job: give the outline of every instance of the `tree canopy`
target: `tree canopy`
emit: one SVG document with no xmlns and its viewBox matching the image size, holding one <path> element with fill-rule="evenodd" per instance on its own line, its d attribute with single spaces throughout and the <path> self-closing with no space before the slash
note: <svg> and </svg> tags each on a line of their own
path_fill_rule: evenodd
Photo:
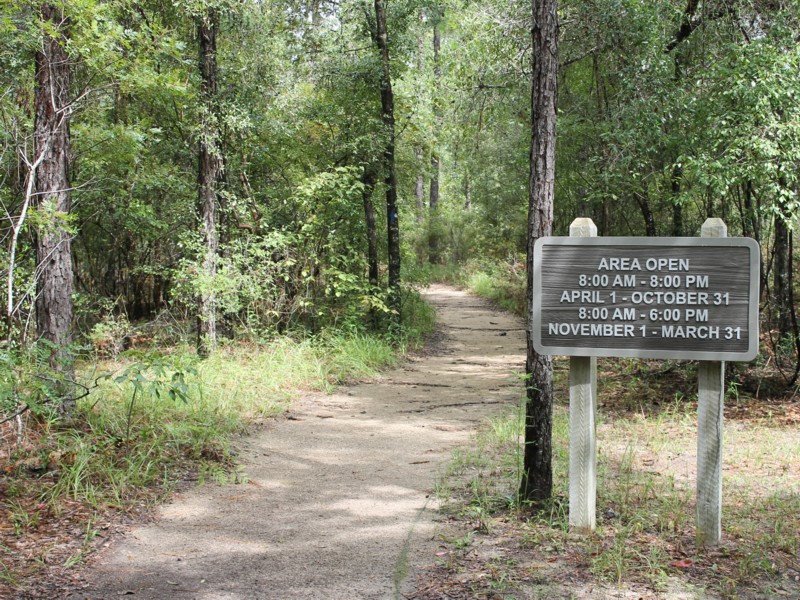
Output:
<svg viewBox="0 0 800 600">
<path fill-rule="evenodd" d="M 74 313 L 68 326 L 78 342 L 108 315 L 147 320 L 166 310 L 184 319 L 202 314 L 210 297 L 222 337 L 259 336 L 295 327 L 316 331 L 329 324 L 361 327 L 402 310 L 399 288 L 424 263 L 461 263 L 471 259 L 520 261 L 525 251 L 530 130 L 531 12 L 528 5 L 487 0 L 308 1 L 282 0 L 50 0 L 1 0 L 0 25 L 0 198 L 6 215 L 0 257 L 7 291 L 4 336 L 12 345 L 32 345 L 43 333 L 35 320 L 47 259 L 35 245 L 56 231 L 71 247 Z M 791 234 L 797 212 L 800 135 L 798 8 L 795 2 L 755 0 L 565 1 L 559 6 L 558 139 L 553 231 L 563 234 L 575 216 L 593 217 L 601 235 L 694 235 L 707 216 L 722 216 L 733 234 L 756 237 L 766 249 L 762 281 L 765 302 L 782 337 L 792 331 Z M 64 190 L 38 188 L 46 166 L 39 163 L 43 75 L 58 66 L 65 76 L 58 113 L 68 132 Z M 40 59 L 47 44 L 63 53 L 45 69 Z M 53 203 L 54 191 L 70 193 L 68 204 Z M 203 161 L 214 169 L 203 184 Z M 213 43 L 203 44 L 203 32 L 213 31 Z M 202 57 L 213 61 L 213 72 L 202 66 Z"/>
</svg>

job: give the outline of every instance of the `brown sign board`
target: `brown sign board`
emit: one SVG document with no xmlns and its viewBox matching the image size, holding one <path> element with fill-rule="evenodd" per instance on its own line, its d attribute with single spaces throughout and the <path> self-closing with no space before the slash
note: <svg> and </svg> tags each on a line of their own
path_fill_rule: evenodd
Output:
<svg viewBox="0 0 800 600">
<path fill-rule="evenodd" d="M 545 237 L 537 240 L 534 249 L 532 336 L 534 348 L 541 354 L 576 356 L 606 356 L 723 361 L 750 361 L 758 354 L 759 248 L 755 240 L 748 238 Z"/>
</svg>

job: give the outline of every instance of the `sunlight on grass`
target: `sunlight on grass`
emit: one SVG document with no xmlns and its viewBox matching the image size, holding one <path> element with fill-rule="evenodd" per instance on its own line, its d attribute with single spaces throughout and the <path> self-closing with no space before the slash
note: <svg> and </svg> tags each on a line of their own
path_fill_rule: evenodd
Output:
<svg viewBox="0 0 800 600">
<path fill-rule="evenodd" d="M 543 553 L 556 563 L 566 556 L 580 557 L 587 569 L 581 573 L 587 582 L 621 587 L 642 586 L 657 594 L 685 594 L 697 598 L 709 593 L 736 598 L 746 589 L 778 594 L 782 583 L 793 574 L 800 557 L 800 431 L 752 421 L 732 421 L 725 424 L 725 454 L 723 462 L 723 542 L 719 549 L 698 550 L 695 545 L 696 414 L 692 404 L 677 396 L 654 413 L 599 414 L 598 437 L 597 532 L 589 537 L 570 533 L 567 525 L 568 467 L 568 407 L 558 403 L 554 408 L 553 443 L 555 495 L 550 509 L 531 517 L 515 499 L 520 473 L 522 422 L 519 413 L 489 422 L 469 446 L 458 451 L 436 487 L 447 510 L 488 533 L 517 513 L 516 538 L 535 555 Z"/>
<path fill-rule="evenodd" d="M 101 381 L 99 388 L 81 402 L 79 409 L 83 424 L 80 431 L 57 432 L 53 437 L 57 444 L 55 451 L 61 462 L 59 475 L 54 484 L 43 490 L 43 497 L 57 509 L 61 498 L 79 499 L 96 508 L 110 507 L 121 508 L 143 499 L 153 501 L 170 491 L 180 472 L 195 464 L 201 473 L 214 473 L 213 479 L 220 480 L 226 472 L 234 473 L 232 437 L 245 432 L 254 421 L 278 415 L 300 394 L 327 390 L 347 380 L 375 376 L 380 368 L 394 364 L 397 360 L 395 351 L 387 341 L 362 335 L 298 341 L 282 337 L 265 346 L 237 346 L 222 349 L 204 361 L 199 361 L 189 351 L 169 357 L 171 368 L 150 370 L 145 366 L 132 369 L 130 359 L 99 366 L 113 369 L 112 376 Z M 182 386 L 180 394 L 174 394 L 176 386 Z"/>
<path fill-rule="evenodd" d="M 466 281 L 467 287 L 475 294 L 481 297 L 489 299 L 505 309 L 523 315 L 525 302 L 525 284 L 524 271 L 504 263 L 499 263 L 495 265 L 484 266 L 477 270 L 471 269 Z"/>
<path fill-rule="evenodd" d="M 407 349 L 418 348 L 435 326 L 435 311 L 411 288 L 403 291 L 402 323 L 378 335 L 361 328 L 296 333 L 300 337 L 279 336 L 260 343 L 241 341 L 224 343 L 207 359 L 199 360 L 193 347 L 178 343 L 166 349 L 150 347 L 112 353 L 106 361 L 79 364 L 76 374 L 88 395 L 78 399 L 77 411 L 66 421 L 44 404 L 24 415 L 25 435 L 5 448 L 7 459 L 0 482 L 0 522 L 9 522 L 13 548 L 0 545 L 0 584 L 16 585 L 19 578 L 29 576 L 43 567 L 42 554 L 68 567 L 83 561 L 96 533 L 95 521 L 113 521 L 119 513 L 139 514 L 167 498 L 179 482 L 247 483 L 246 473 L 237 467 L 236 442 L 243 434 L 285 411 L 293 401 L 305 395 L 332 391 L 339 384 L 379 376 L 381 369 L 395 365 Z M 67 547 L 62 540 L 79 533 L 85 538 L 81 547 Z M 39 535 L 46 543 L 31 547 L 24 536 Z M 47 528 L 58 528 L 58 534 L 46 532 Z"/>
</svg>

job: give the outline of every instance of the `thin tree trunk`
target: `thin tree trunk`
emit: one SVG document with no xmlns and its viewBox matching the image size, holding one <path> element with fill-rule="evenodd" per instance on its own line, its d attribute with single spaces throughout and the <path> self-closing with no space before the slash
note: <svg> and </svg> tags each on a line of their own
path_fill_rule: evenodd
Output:
<svg viewBox="0 0 800 600">
<path fill-rule="evenodd" d="M 472 186 L 470 172 L 468 166 L 465 171 L 464 180 L 464 194 L 465 198 L 464 205 L 464 210 L 468 212 L 472 210 Z"/>
<path fill-rule="evenodd" d="M 417 223 L 421 223 L 423 219 L 423 212 L 425 207 L 424 194 L 424 172 L 423 161 L 425 152 L 422 143 L 416 149 L 416 166 L 418 170 L 415 193 L 416 197 L 416 215 Z M 424 75 L 425 62 L 424 51 L 424 13 L 421 9 L 418 15 L 419 27 L 419 31 L 417 39 L 417 69 L 420 76 Z"/>
<path fill-rule="evenodd" d="M 752 180 L 747 180 L 744 187 L 744 202 L 745 214 L 743 218 L 743 223 L 747 222 L 752 230 L 752 237 L 761 245 L 761 231 L 760 212 L 759 207 L 754 204 L 755 196 Z M 761 260 L 760 265 L 759 281 L 760 283 L 760 298 L 768 288 L 768 283 L 766 266 L 765 261 Z M 743 229 L 748 229 L 748 226 L 743 225 Z"/>
<path fill-rule="evenodd" d="M 385 140 L 383 155 L 384 182 L 386 186 L 388 260 L 389 306 L 395 312 L 398 319 L 401 307 L 400 284 L 400 269 L 401 265 L 400 248 L 400 236 L 395 165 L 395 135 L 394 99 L 391 79 L 385 6 L 383 0 L 375 0 L 374 5 L 376 20 L 376 41 L 381 57 L 381 73 L 380 90 Z"/>
<path fill-rule="evenodd" d="M 789 253 L 790 243 L 790 233 L 789 228 L 783 216 L 779 213 L 774 219 L 775 238 L 773 253 L 773 300 L 777 313 L 777 325 L 779 336 L 781 340 L 792 333 L 792 308 L 791 287 L 792 283 L 791 270 L 791 257 Z"/>
<path fill-rule="evenodd" d="M 430 264 L 439 264 L 439 237 L 438 224 L 439 180 L 440 160 L 434 148 L 431 155 L 431 175 L 430 184 L 429 207 L 428 260 Z"/>
<path fill-rule="evenodd" d="M 643 194 L 642 192 L 634 192 L 634 196 L 640 208 L 644 220 L 646 235 L 649 237 L 656 237 L 656 227 L 655 218 L 649 203 L 649 199 L 645 191 Z"/>
<path fill-rule="evenodd" d="M 74 367 L 68 347 L 72 340 L 71 329 L 73 314 L 73 269 L 71 249 L 71 235 L 65 216 L 71 212 L 70 177 L 70 146 L 69 115 L 71 110 L 69 58 L 65 49 L 64 27 L 68 24 L 63 11 L 49 4 L 43 4 L 40 8 L 42 19 L 57 34 L 45 33 L 35 57 L 35 156 L 43 151 L 44 157 L 35 172 L 35 204 L 41 216 L 46 216 L 47 222 L 36 231 L 37 280 L 36 321 L 38 335 L 51 344 L 50 367 L 70 379 Z M 64 400 L 60 408 L 66 415 L 74 410 L 74 400 Z"/>
<path fill-rule="evenodd" d="M 368 278 L 369 284 L 374 288 L 378 287 L 379 279 L 378 250 L 378 243 L 375 210 L 372 200 L 372 196 L 376 182 L 376 175 L 374 171 L 371 167 L 367 167 L 362 177 L 362 182 L 364 186 L 362 194 L 365 213 L 365 220 L 367 232 L 367 244 Z"/>
<path fill-rule="evenodd" d="M 555 164 L 558 39 L 557 0 L 532 0 L 533 17 L 532 134 L 530 165 L 527 265 L 527 299 L 528 315 L 526 372 L 528 376 L 526 391 L 525 441 L 520 496 L 522 500 L 538 503 L 548 500 L 552 494 L 552 403 L 553 399 L 552 378 L 553 371 L 551 357 L 537 353 L 533 347 L 530 321 L 533 305 L 533 250 L 536 239 L 552 234 Z"/>
<path fill-rule="evenodd" d="M 682 206 L 679 201 L 679 197 L 681 189 L 682 169 L 677 163 L 673 168 L 671 180 L 671 188 L 673 204 L 672 235 L 676 237 L 683 236 L 684 227 L 683 226 L 683 213 Z"/>
<path fill-rule="evenodd" d="M 203 274 L 208 284 L 201 287 L 198 302 L 198 328 L 197 353 L 204 358 L 216 347 L 217 337 L 216 299 L 212 283 L 216 275 L 218 246 L 217 217 L 217 200 L 218 186 L 222 172 L 219 144 L 220 140 L 217 104 L 217 79 L 216 40 L 219 24 L 219 17 L 216 11 L 211 10 L 198 22 L 199 52 L 199 64 L 201 79 L 200 89 L 202 120 L 199 144 L 198 209 L 203 245 Z"/>
<path fill-rule="evenodd" d="M 416 151 L 417 165 L 420 170 L 417 175 L 415 193 L 416 199 L 417 223 L 421 223 L 423 219 L 423 212 L 425 208 L 424 191 L 424 174 L 422 168 L 422 164 L 424 153 L 422 147 L 418 147 Z"/>
<path fill-rule="evenodd" d="M 434 139 L 431 155 L 431 173 L 429 203 L 429 264 L 439 264 L 439 237 L 438 224 L 440 164 L 439 145 Z M 440 131 L 442 117 L 440 91 L 441 81 L 440 47 L 441 43 L 440 26 L 441 14 L 437 11 L 433 25 L 433 53 L 434 69 L 433 92 L 433 108 L 434 126 L 436 131 Z"/>
</svg>

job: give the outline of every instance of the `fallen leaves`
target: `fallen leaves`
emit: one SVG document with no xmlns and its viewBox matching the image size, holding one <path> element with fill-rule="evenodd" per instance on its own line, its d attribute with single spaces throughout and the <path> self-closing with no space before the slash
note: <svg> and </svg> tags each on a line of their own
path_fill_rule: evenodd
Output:
<svg viewBox="0 0 800 600">
<path fill-rule="evenodd" d="M 694 565 L 694 561 L 691 559 L 684 559 L 680 560 L 674 561 L 670 563 L 671 567 L 682 569 L 686 569 L 690 568 Z"/>
</svg>

